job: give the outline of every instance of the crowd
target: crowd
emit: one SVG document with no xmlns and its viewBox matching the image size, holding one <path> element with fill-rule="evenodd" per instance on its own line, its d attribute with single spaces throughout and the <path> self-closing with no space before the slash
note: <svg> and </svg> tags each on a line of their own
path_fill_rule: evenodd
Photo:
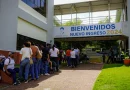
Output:
<svg viewBox="0 0 130 90">
<path fill-rule="evenodd" d="M 4 61 L 3 66 L 3 71 L 9 75 L 11 75 L 13 79 L 13 85 L 17 85 L 20 84 L 21 80 L 24 79 L 24 82 L 27 83 L 28 83 L 29 79 L 28 79 L 30 76 L 31 80 L 38 80 L 41 74 L 42 75 L 46 75 L 46 76 L 50 75 L 51 72 L 59 72 L 59 61 L 61 65 L 62 62 L 67 62 L 67 66 L 72 68 L 77 67 L 77 66 L 79 63 L 79 54 L 80 52 L 78 48 L 69 48 L 66 52 L 63 50 L 59 50 L 54 44 L 51 48 L 49 44 L 45 45 L 36 45 L 32 42 L 28 41 L 23 44 L 23 47 L 20 52 L 21 56 L 20 68 L 15 68 L 14 53 L 15 52 L 9 52 L 8 56 L 9 57 L 4 60 L 5 57 L 1 55 L 0 58 L 0 62 Z M 18 73 L 18 78 L 16 78 L 16 73 Z M 2 68 L 2 65 L 0 65 L 1 66 Z"/>
</svg>

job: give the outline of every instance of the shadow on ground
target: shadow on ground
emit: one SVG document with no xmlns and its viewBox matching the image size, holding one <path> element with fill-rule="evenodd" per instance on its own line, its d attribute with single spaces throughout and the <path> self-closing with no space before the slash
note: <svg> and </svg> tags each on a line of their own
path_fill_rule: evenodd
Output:
<svg viewBox="0 0 130 90">
<path fill-rule="evenodd" d="M 67 66 L 62 67 L 62 70 L 101 70 L 103 66 L 103 64 L 101 63 L 89 63 L 85 64 L 81 64 L 76 67 L 77 68 L 65 67 Z"/>
<path fill-rule="evenodd" d="M 103 64 L 99 63 L 101 64 L 92 63 L 88 63 L 86 64 L 81 64 L 75 68 L 71 68 L 64 65 L 61 67 L 61 71 L 62 72 L 54 72 L 56 73 L 49 75 L 51 76 L 43 76 L 45 75 L 41 76 L 40 77 L 38 80 L 34 81 L 30 81 L 29 83 L 25 84 L 26 83 L 21 83 L 21 85 L 15 86 L 11 85 L 1 90 L 25 90 L 30 89 L 36 87 L 38 87 L 40 82 L 46 81 L 45 80 L 50 78 L 51 77 L 56 76 L 54 75 L 58 75 L 63 72 L 62 71 L 63 70 L 101 70 L 103 66 Z"/>
</svg>

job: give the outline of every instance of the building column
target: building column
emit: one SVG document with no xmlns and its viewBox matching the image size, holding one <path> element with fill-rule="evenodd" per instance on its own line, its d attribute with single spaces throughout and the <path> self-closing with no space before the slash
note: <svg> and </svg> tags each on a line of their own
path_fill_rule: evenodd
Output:
<svg viewBox="0 0 130 90">
<path fill-rule="evenodd" d="M 47 43 L 54 44 L 54 39 L 53 35 L 54 29 L 54 17 L 53 19 L 54 15 L 54 0 L 46 0 L 47 2 L 47 24 L 48 28 L 47 33 Z"/>
<path fill-rule="evenodd" d="M 18 7 L 18 1 L 20 0 L 0 0 L 0 49 L 3 50 L 9 50 L 14 51 L 16 50 L 17 38 L 17 29 L 18 17 L 17 13 Z"/>
<path fill-rule="evenodd" d="M 128 28 L 126 29 L 129 29 L 130 27 L 130 0 L 127 0 L 127 11 L 129 11 L 125 14 L 129 14 L 126 16 L 128 16 L 128 20 L 127 25 Z M 129 46 L 128 44 L 129 50 L 129 56 L 130 54 L 130 32 L 127 33 L 129 33 L 128 36 L 129 37 L 128 42 Z M 126 30 L 128 31 L 130 30 Z"/>
</svg>

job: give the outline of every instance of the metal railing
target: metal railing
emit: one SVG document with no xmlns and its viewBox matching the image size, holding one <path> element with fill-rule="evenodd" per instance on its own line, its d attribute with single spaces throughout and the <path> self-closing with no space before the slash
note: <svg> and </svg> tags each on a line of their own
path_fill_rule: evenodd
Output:
<svg viewBox="0 0 130 90">
<path fill-rule="evenodd" d="M 102 23 L 100 24 L 109 23 L 116 23 L 121 21 L 116 21 L 116 19 L 117 15 L 112 15 L 111 14 L 110 19 L 110 21 L 108 16 L 91 17 L 80 18 L 76 18 L 78 19 L 75 18 L 71 19 L 66 19 L 58 20 L 54 20 L 58 23 L 59 23 L 60 26 L 66 26 L 66 23 L 70 21 L 71 22 L 73 22 L 72 24 L 70 24 L 70 26 L 75 25 L 85 25 L 94 24 L 98 24 Z M 75 21 L 75 22 L 72 21 L 75 19 L 77 19 Z M 81 21 L 81 23 L 78 23 L 78 21 Z M 67 25 L 69 25 L 68 23 Z M 68 16 L 68 18 L 69 18 L 69 17 Z"/>
</svg>

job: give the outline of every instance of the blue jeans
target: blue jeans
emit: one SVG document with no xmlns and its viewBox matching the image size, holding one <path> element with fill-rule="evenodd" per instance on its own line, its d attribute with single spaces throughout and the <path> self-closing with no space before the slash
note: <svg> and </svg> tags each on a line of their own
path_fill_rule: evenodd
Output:
<svg viewBox="0 0 130 90">
<path fill-rule="evenodd" d="M 29 72 L 30 62 L 29 58 L 26 58 L 20 62 L 19 77 L 22 77 L 24 73 L 25 76 L 24 77 L 26 81 L 28 78 Z"/>
<path fill-rule="evenodd" d="M 40 72 L 42 60 L 40 59 L 39 58 L 37 67 L 38 69 L 38 75 L 42 74 Z"/>
<path fill-rule="evenodd" d="M 71 66 L 71 60 L 70 56 L 66 56 L 67 61 L 67 65 L 70 66 Z"/>
<path fill-rule="evenodd" d="M 45 74 L 48 73 L 48 65 L 49 65 L 48 61 L 44 61 L 44 72 Z"/>
<path fill-rule="evenodd" d="M 33 62 L 34 63 L 30 65 L 30 71 L 32 79 L 36 78 L 37 80 L 38 78 L 38 60 L 36 58 L 32 58 Z"/>
<path fill-rule="evenodd" d="M 10 72 L 13 79 L 13 83 L 17 82 L 16 81 L 16 73 L 19 73 L 19 68 L 16 68 L 12 69 L 7 69 L 9 73 Z"/>
<path fill-rule="evenodd" d="M 79 63 L 79 55 L 76 55 L 76 59 L 78 65 Z"/>
<path fill-rule="evenodd" d="M 44 64 L 42 60 L 41 59 L 40 69 L 40 73 L 43 74 L 44 74 Z"/>
</svg>

